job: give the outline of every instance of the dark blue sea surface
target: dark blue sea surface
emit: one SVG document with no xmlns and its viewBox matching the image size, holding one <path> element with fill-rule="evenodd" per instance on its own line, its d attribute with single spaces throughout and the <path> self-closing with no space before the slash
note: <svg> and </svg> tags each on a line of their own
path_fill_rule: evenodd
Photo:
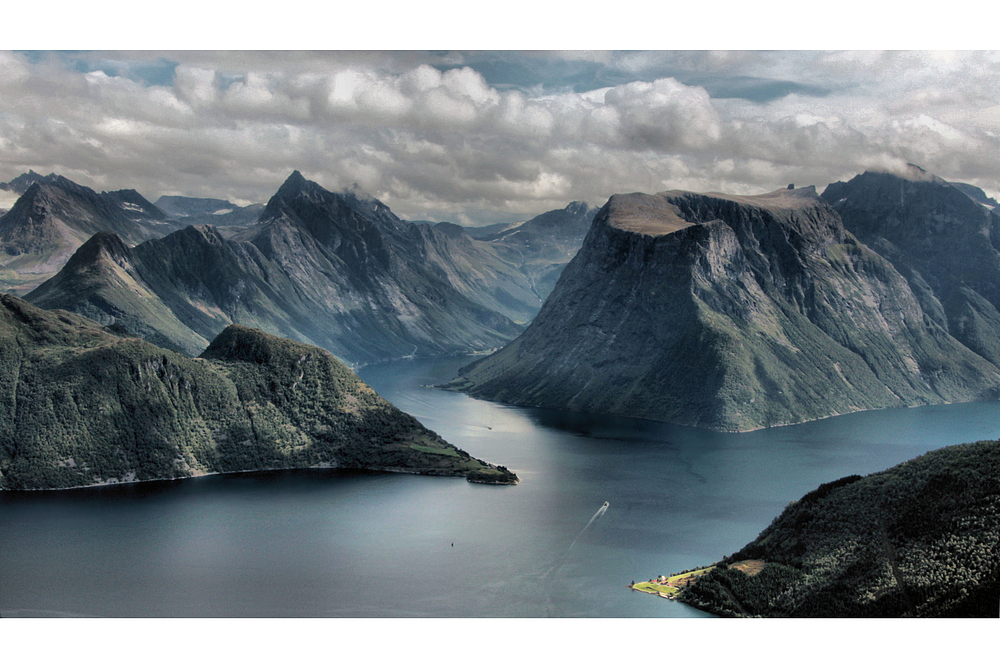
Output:
<svg viewBox="0 0 1000 668">
<path fill-rule="evenodd" d="M 689 617 L 704 614 L 685 605 L 630 591 L 628 583 L 712 562 L 751 541 L 790 501 L 835 478 L 879 471 L 941 446 L 997 437 L 1000 432 L 1000 403 L 976 403 L 868 412 L 744 434 L 722 434 L 646 421 L 502 406 L 430 387 L 451 379 L 468 358 L 405 361 L 362 368 L 359 374 L 387 399 L 469 453 L 516 470 L 522 483 L 511 487 L 476 485 L 456 478 L 322 471 L 213 476 L 189 480 L 42 493 L 0 493 L 0 615 L 11 616 L 212 617 Z"/>
</svg>

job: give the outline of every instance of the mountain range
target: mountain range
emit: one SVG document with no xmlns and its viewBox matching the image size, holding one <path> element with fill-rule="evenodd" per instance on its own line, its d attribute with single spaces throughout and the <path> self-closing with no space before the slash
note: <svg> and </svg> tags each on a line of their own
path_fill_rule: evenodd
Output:
<svg viewBox="0 0 1000 668">
<path fill-rule="evenodd" d="M 154 204 L 162 211 L 184 225 L 211 225 L 218 228 L 224 236 L 231 236 L 242 228 L 255 224 L 265 207 L 265 204 L 252 204 L 245 206 L 238 206 L 229 201 L 215 198 L 200 198 L 164 195 L 158 198 Z"/>
<path fill-rule="evenodd" d="M 55 274 L 84 242 L 97 232 L 108 231 L 116 234 L 127 243 L 133 244 L 178 230 L 180 226 L 167 215 L 133 189 L 99 193 L 55 174 L 43 176 L 30 172 L 3 185 L 5 190 L 15 192 L 23 191 L 10 210 L 0 217 L 0 291 L 25 293 Z"/>
<path fill-rule="evenodd" d="M 518 334 L 541 306 L 548 285 L 575 252 L 593 210 L 578 202 L 561 211 L 523 223 L 521 235 L 511 240 L 478 240 L 454 224 L 414 224 L 399 219 L 381 202 L 356 192 L 332 193 L 294 172 L 270 200 L 254 225 L 239 225 L 228 239 L 214 227 L 197 225 L 130 247 L 121 235 L 102 233 L 91 237 L 55 276 L 25 297 L 42 308 L 61 308 L 121 327 L 156 344 L 194 355 L 228 324 L 238 322 L 325 348 L 351 364 L 361 364 L 411 355 L 439 355 L 497 348 Z M 225 201 L 166 200 L 182 221 Z"/>
<path fill-rule="evenodd" d="M 740 431 L 805 421 L 858 410 L 997 398 L 1000 381 L 995 345 L 998 240 L 997 216 L 954 186 L 912 170 L 909 175 L 864 174 L 843 187 L 833 183 L 821 199 L 813 188 L 785 189 L 754 197 L 672 191 L 651 195 L 614 195 L 598 214 L 581 250 L 566 268 L 542 310 L 522 335 L 494 354 L 465 367 L 449 386 L 478 397 L 512 404 L 624 415 L 720 430 Z M 861 187 L 873 181 L 892 185 L 881 190 Z"/>
<path fill-rule="evenodd" d="M 81 316 L 61 311 L 45 311 L 8 294 L 0 297 L 0 489 L 54 489 L 204 475 L 209 473 L 299 468 L 348 468 L 466 476 L 472 481 L 508 484 L 518 480 L 513 473 L 469 456 L 388 403 L 327 351 L 233 324 L 220 333 L 198 358 L 192 359 L 137 338 L 124 338 Z"/>
<path fill-rule="evenodd" d="M 26 192 L 0 221 L 0 230 L 29 230 L 37 218 L 42 235 L 21 235 L 40 245 L 64 218 L 74 220 L 76 238 L 101 215 L 116 223 L 91 236 L 53 277 L 25 296 L 37 306 L 73 311 L 172 350 L 195 356 L 229 324 L 238 323 L 325 348 L 350 364 L 501 349 L 465 368 L 450 387 L 484 398 L 508 403 L 639 417 L 713 429 L 738 431 L 805 421 L 858 410 L 994 398 L 1000 394 L 1000 222 L 991 199 L 971 185 L 949 183 L 912 166 L 903 174 L 867 172 L 846 183 L 832 183 L 820 197 L 812 187 L 748 196 L 682 192 L 614 195 L 599 212 L 578 201 L 525 222 L 478 228 L 402 221 L 379 201 L 355 189 L 332 193 L 294 171 L 249 225 L 246 217 L 223 235 L 215 226 L 193 225 L 137 244 L 144 234 L 226 214 L 232 204 L 225 200 L 161 197 L 169 215 L 131 190 L 97 194 L 57 176 L 24 175 L 12 183 Z M 46 202 L 35 217 L 26 214 Z"/>
</svg>

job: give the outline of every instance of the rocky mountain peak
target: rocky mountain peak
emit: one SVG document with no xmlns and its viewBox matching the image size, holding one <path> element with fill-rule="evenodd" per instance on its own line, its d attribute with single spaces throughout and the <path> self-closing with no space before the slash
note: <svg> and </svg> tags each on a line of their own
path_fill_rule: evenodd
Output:
<svg viewBox="0 0 1000 668">
<path fill-rule="evenodd" d="M 879 237 L 884 237 L 896 243 L 906 240 L 908 244 L 918 240 L 922 244 L 930 243 L 933 236 L 943 235 L 953 237 L 991 226 L 991 212 L 961 189 L 936 176 L 914 166 L 912 174 L 920 178 L 886 172 L 867 171 L 846 182 L 831 183 L 821 196 L 836 209 L 850 230 L 864 242 L 869 244 Z"/>
<path fill-rule="evenodd" d="M 68 275 L 82 271 L 92 271 L 103 262 L 110 262 L 123 266 L 128 266 L 132 264 L 131 251 L 117 234 L 107 231 L 102 231 L 95 234 L 88 240 L 70 257 L 65 266 L 64 270 Z"/>
<path fill-rule="evenodd" d="M 304 202 L 309 201 L 318 202 L 323 199 L 322 195 L 326 192 L 316 183 L 308 180 L 296 169 L 278 189 L 268 202 L 262 215 L 262 219 L 278 217 L 283 213 L 287 213 L 290 207 L 295 207 L 297 202 Z"/>
<path fill-rule="evenodd" d="M 279 189 L 278 191 L 280 194 L 283 190 L 287 193 L 295 192 L 302 189 L 311 183 L 298 170 L 294 170 Z"/>
<path fill-rule="evenodd" d="M 214 246 L 225 244 L 225 239 L 216 227 L 210 225 L 200 224 L 198 225 L 191 225 L 173 234 L 180 235 L 178 238 L 184 237 Z"/>
<path fill-rule="evenodd" d="M 51 174 L 47 177 L 41 175 L 30 169 L 28 173 L 24 173 L 8 182 L 0 183 L 0 189 L 2 189 L 22 194 L 33 184 L 46 181 L 48 179 L 52 179 L 55 175 Z"/>
</svg>

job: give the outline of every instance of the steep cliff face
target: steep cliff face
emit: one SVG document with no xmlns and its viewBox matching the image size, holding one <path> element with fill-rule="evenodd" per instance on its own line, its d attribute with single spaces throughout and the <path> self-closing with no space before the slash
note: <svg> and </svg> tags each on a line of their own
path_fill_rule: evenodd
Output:
<svg viewBox="0 0 1000 668">
<path fill-rule="evenodd" d="M 744 430 L 808 420 L 865 409 L 992 397 L 1000 383 L 1000 369 L 960 344 L 926 314 L 905 280 L 883 259 L 846 232 L 837 213 L 810 188 L 750 197 L 674 192 L 614 196 L 598 214 L 580 252 L 568 266 L 540 313 L 524 334 L 493 355 L 465 368 L 451 386 L 476 396 L 509 403 L 626 415 L 721 430 Z"/>
<path fill-rule="evenodd" d="M 383 399 L 340 362 L 321 349 L 235 325 L 226 328 L 196 360 L 133 338 L 122 338 L 80 315 L 40 309 L 9 295 L 1 295 L 0 308 L 0 489 L 48 489 L 185 477 L 216 472 L 321 467 L 361 468 L 471 477 L 475 481 L 514 483 L 517 475 L 478 460 L 452 446 Z"/>
<path fill-rule="evenodd" d="M 890 261 L 906 279 L 926 314 L 964 345 L 995 364 L 1000 365 L 1000 220 L 982 191 L 962 184 L 952 184 L 911 165 L 908 172 L 900 175 L 868 171 L 846 183 L 840 182 L 829 185 L 823 196 L 841 216 L 845 226 L 864 243 Z"/>
</svg>

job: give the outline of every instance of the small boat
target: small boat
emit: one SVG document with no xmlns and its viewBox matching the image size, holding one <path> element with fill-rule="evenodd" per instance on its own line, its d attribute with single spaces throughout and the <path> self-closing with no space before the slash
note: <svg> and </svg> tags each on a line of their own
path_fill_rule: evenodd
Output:
<svg viewBox="0 0 1000 668">
<path fill-rule="evenodd" d="M 609 502 L 607 501 L 603 504 L 602 509 L 602 510 L 606 510 L 609 506 Z"/>
</svg>

